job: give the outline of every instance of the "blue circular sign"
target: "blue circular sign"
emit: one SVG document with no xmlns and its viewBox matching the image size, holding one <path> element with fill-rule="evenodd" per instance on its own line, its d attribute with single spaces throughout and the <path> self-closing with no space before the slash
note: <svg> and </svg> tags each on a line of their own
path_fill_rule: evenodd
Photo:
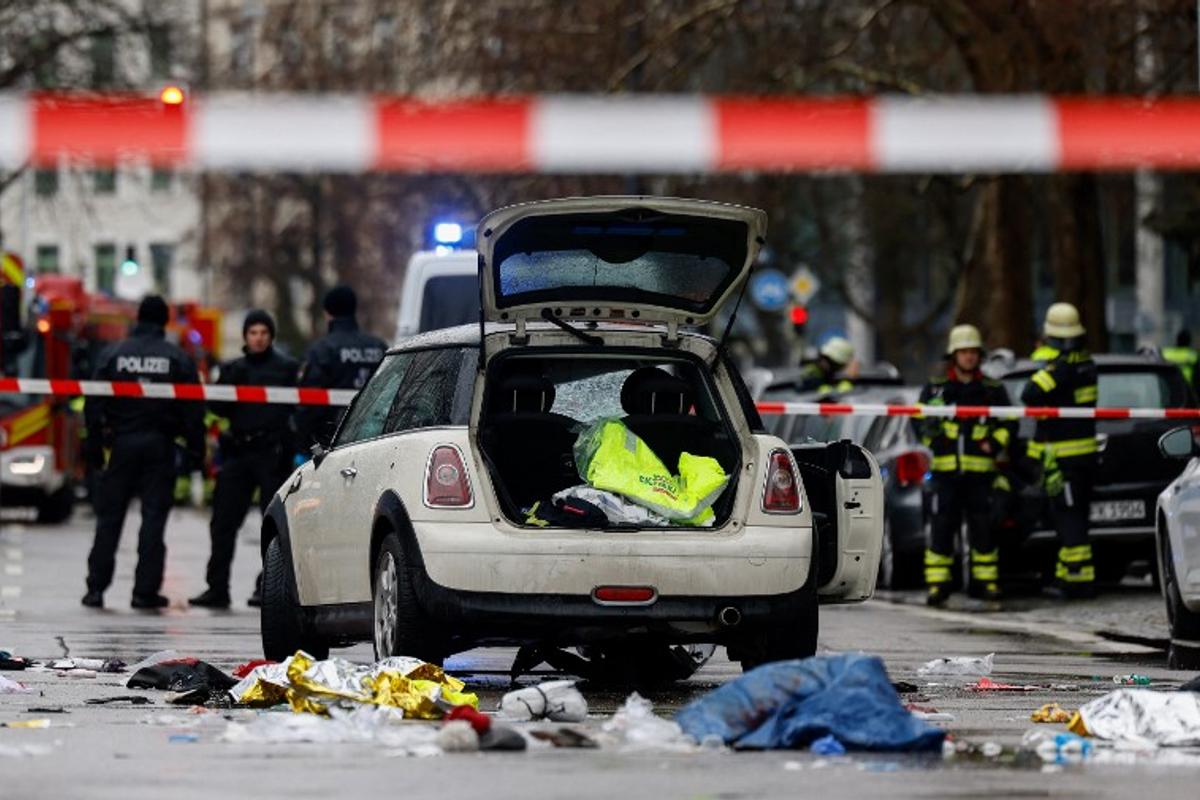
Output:
<svg viewBox="0 0 1200 800">
<path fill-rule="evenodd" d="M 774 269 L 767 269 L 753 275 L 751 279 L 750 288 L 751 299 L 760 310 L 771 312 L 783 310 L 791 300 L 791 292 L 789 279 L 781 272 Z"/>
</svg>

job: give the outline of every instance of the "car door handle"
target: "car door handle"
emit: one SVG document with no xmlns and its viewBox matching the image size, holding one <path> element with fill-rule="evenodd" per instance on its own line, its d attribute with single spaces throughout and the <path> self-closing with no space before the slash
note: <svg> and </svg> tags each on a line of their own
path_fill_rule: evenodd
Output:
<svg viewBox="0 0 1200 800">
<path fill-rule="evenodd" d="M 346 467 L 340 470 L 341 476 L 347 479 L 353 479 L 357 474 L 357 468 L 350 466 L 352 467 Z"/>
</svg>

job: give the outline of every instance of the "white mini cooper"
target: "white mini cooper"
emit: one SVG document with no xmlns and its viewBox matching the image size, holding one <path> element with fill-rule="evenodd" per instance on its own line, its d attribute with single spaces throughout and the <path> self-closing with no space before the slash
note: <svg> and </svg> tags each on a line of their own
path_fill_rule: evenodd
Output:
<svg viewBox="0 0 1200 800">
<path fill-rule="evenodd" d="M 721 644 L 744 666 L 813 654 L 817 645 L 818 604 L 863 601 L 873 593 L 882 540 L 883 498 L 878 467 L 869 453 L 846 441 L 795 448 L 766 433 L 748 393 L 718 340 L 687 330 L 711 322 L 724 303 L 741 297 L 765 234 L 766 216 L 757 209 L 693 200 L 640 197 L 595 197 L 538 202 L 501 209 L 484 218 L 477 229 L 482 309 L 480 323 L 413 336 L 392 349 L 345 413 L 331 445 L 293 473 L 273 499 L 263 522 L 264 590 L 262 633 L 265 656 L 279 660 L 301 647 L 318 656 L 337 646 L 373 638 L 376 656 L 409 655 L 432 661 L 481 645 L 575 648 L 592 656 L 612 650 L 655 652 L 695 643 Z M 609 418 L 622 421 L 673 471 L 683 452 L 715 459 L 730 479 L 711 507 L 716 516 L 706 528 L 587 515 L 580 524 L 564 514 L 536 517 L 530 510 L 549 509 L 555 495 L 583 483 L 572 452 L 579 433 L 588 423 Z"/>
</svg>

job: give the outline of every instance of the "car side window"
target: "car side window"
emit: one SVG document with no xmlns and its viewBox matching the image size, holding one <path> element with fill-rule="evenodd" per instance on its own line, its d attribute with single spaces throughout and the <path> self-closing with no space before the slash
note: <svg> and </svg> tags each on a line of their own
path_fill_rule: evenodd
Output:
<svg viewBox="0 0 1200 800">
<path fill-rule="evenodd" d="M 414 357 L 415 353 L 400 353 L 386 357 L 354 402 L 339 428 L 334 446 L 340 447 L 380 436 L 385 432 L 385 427 L 393 401 Z"/>
<path fill-rule="evenodd" d="M 413 352 L 403 380 L 395 394 L 387 414 L 384 433 L 394 433 L 422 428 L 456 424 L 455 403 L 464 362 L 464 351 L 459 348 L 443 348 Z"/>
</svg>

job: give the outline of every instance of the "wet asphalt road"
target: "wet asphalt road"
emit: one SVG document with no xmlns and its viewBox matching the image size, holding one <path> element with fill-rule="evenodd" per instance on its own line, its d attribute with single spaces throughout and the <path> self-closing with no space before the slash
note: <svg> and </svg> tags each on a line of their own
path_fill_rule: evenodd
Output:
<svg viewBox="0 0 1200 800">
<path fill-rule="evenodd" d="M 455 755 L 428 759 L 398 758 L 373 745 L 231 744 L 219 740 L 227 723 L 220 712 L 194 715 L 149 691 L 155 706 L 85 706 L 86 698 L 131 694 L 118 674 L 76 679 L 49 673 L 9 673 L 38 691 L 38 695 L 0 695 L 0 722 L 49 719 L 47 729 L 0 729 L 0 793 L 7 797 L 171 798 L 411 796 L 468 797 L 777 797 L 819 794 L 834 797 L 1128 797 L 1152 784 L 1155 796 L 1195 798 L 1200 786 L 1200 753 L 1178 755 L 1176 766 L 1129 756 L 1126 763 L 1060 768 L 889 756 L 822 759 L 807 753 L 695 753 L 540 750 L 521 754 Z M 864 650 L 882 655 L 894 680 L 918 683 L 920 691 L 904 698 L 955 716 L 945 727 L 958 740 L 1016 746 L 1030 728 L 1029 712 L 1052 699 L 1072 708 L 1111 689 L 1111 675 L 1138 671 L 1168 689 L 1192 676 L 1167 670 L 1161 650 L 1114 642 L 1096 632 L 1124 634 L 1152 640 L 1166 636 L 1161 602 L 1150 588 L 1125 586 L 1090 604 L 1066 607 L 1033 598 L 1018 599 L 1006 613 L 979 613 L 957 600 L 948 611 L 928 611 L 912 595 L 823 611 L 820 642 L 823 650 Z M 171 519 L 165 592 L 173 606 L 160 614 L 129 610 L 137 516 L 131 514 L 105 612 L 79 607 L 92 519 L 79 513 L 71 524 L 48 528 L 5 521 L 0 529 L 0 647 L 36 659 L 62 656 L 56 637 L 62 636 L 72 655 L 136 660 L 156 650 L 173 649 L 227 668 L 260 655 L 257 614 L 243 604 L 226 613 L 189 610 L 185 598 L 200 591 L 208 544 L 205 516 L 177 509 Z M 978 693 L 965 690 L 963 680 L 916 677 L 916 666 L 937 655 L 982 655 L 996 652 L 995 680 L 1044 687 L 1028 693 Z M 506 687 L 512 650 L 490 649 L 461 654 L 446 664 L 480 694 L 482 709 L 491 710 Z M 690 681 L 651 696 L 662 713 L 741 673 L 719 654 Z M 235 563 L 234 595 L 247 596 L 257 569 L 257 537 L 247 525 Z M 594 717 L 582 727 L 595 730 L 623 700 L 624 691 L 586 692 Z M 337 652 L 354 660 L 371 661 L 369 645 Z M 35 707 L 63 707 L 64 713 L 29 712 Z"/>
</svg>

